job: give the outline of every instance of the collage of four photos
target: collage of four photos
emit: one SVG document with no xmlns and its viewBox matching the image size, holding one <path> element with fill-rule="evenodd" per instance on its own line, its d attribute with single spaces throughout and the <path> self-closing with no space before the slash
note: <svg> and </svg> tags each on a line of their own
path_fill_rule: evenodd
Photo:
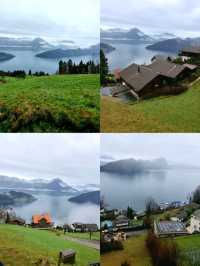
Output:
<svg viewBox="0 0 200 266">
<path fill-rule="evenodd" d="M 196 0 L 121 0 L 0 0 L 0 266 L 62 266 L 66 265 L 85 266 L 200 266 L 200 28 L 200 3 Z"/>
</svg>

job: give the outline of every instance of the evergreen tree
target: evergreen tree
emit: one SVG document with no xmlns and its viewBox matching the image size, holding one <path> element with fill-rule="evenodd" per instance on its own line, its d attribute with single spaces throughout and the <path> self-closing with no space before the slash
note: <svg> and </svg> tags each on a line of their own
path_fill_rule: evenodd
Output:
<svg viewBox="0 0 200 266">
<path fill-rule="evenodd" d="M 106 83 L 106 78 L 108 74 L 109 70 L 108 66 L 108 62 L 107 58 L 106 58 L 104 53 L 103 50 L 100 50 L 100 79 L 101 85 L 105 85 Z"/>
<path fill-rule="evenodd" d="M 27 75 L 31 76 L 32 74 L 31 70 L 29 70 L 29 74 Z"/>
</svg>

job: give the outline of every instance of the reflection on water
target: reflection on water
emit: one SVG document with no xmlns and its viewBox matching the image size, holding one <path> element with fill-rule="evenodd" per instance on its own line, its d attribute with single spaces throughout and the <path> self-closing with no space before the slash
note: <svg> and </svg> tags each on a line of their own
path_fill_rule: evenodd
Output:
<svg viewBox="0 0 200 266">
<path fill-rule="evenodd" d="M 167 52 L 163 52 L 147 50 L 146 48 L 147 44 L 119 44 L 113 43 L 115 44 L 111 44 L 117 49 L 105 56 L 108 58 L 110 72 L 111 71 L 115 70 L 113 69 L 123 68 L 134 62 L 134 63 L 141 64 L 147 64 L 151 63 L 151 61 L 152 57 L 158 54 L 165 56 L 169 56 L 173 57 L 177 55 L 176 54 Z"/>
<path fill-rule="evenodd" d="M 101 172 L 101 192 L 104 197 L 110 208 L 127 208 L 127 206 L 132 206 L 135 210 L 140 210 L 144 209 L 145 205 L 145 200 L 150 197 L 153 197 L 158 203 L 165 202 L 169 202 L 179 200 L 183 201 L 187 199 L 188 195 L 200 184 L 200 170 L 184 170 L 178 169 L 176 170 L 156 171 L 148 174 L 138 175 L 134 175 L 133 177 L 129 177 L 125 176 L 105 173 Z"/>
<path fill-rule="evenodd" d="M 42 193 L 44 192 L 36 193 L 31 193 L 30 191 L 26 191 L 27 193 L 32 194 L 37 198 L 37 201 L 27 205 L 20 207 L 15 207 L 14 209 L 17 214 L 23 218 L 29 223 L 33 214 L 37 214 L 48 213 L 50 214 L 55 224 L 60 225 L 67 223 L 79 222 L 88 223 L 95 223 L 99 225 L 99 206 L 90 203 L 84 204 L 76 204 L 68 201 L 69 196 L 67 196 L 62 194 L 58 195 L 58 193 L 54 194 L 50 193 Z"/>
<path fill-rule="evenodd" d="M 39 71 L 43 71 L 48 73 L 50 74 L 54 74 L 57 72 L 58 68 L 58 64 L 61 59 L 42 59 L 44 58 L 35 57 L 36 52 L 30 51 L 14 51 L 10 50 L 6 52 L 13 54 L 16 57 L 11 60 L 0 62 L 0 70 L 9 71 L 18 70 L 16 69 L 25 70 L 27 73 L 30 69 L 33 72 Z M 68 61 L 66 60 L 72 59 L 73 62 L 78 63 L 82 60 L 85 62 L 91 60 L 96 61 L 94 62 L 98 61 L 98 57 L 94 56 L 82 56 L 78 57 L 62 58 L 62 60 Z"/>
</svg>

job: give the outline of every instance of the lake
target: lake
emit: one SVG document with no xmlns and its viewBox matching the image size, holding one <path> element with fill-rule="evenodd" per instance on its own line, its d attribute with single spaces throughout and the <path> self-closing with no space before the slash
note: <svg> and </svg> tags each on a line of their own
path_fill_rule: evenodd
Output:
<svg viewBox="0 0 200 266">
<path fill-rule="evenodd" d="M 157 171 L 153 171 L 148 174 L 136 175 L 132 177 L 125 176 L 101 172 L 101 193 L 104 197 L 106 203 L 108 204 L 109 208 L 116 208 L 123 209 L 129 206 L 133 207 L 137 211 L 143 210 L 145 207 L 145 200 L 150 197 L 152 197 L 159 203 L 177 201 L 185 201 L 190 193 L 194 191 L 199 184 L 200 186 L 200 170 L 190 170 L 172 169 L 174 170 Z"/>
<path fill-rule="evenodd" d="M 24 218 L 27 222 L 31 222 L 32 215 L 37 214 L 48 213 L 52 216 L 53 222 L 57 225 L 62 225 L 66 223 L 71 224 L 75 222 L 90 223 L 95 223 L 99 225 L 99 206 L 92 204 L 88 203 L 84 204 L 79 204 L 73 203 L 68 201 L 68 198 L 72 195 L 66 195 L 62 193 L 46 192 L 33 192 L 22 190 L 25 192 L 32 195 L 38 199 L 30 204 L 25 205 L 21 207 L 15 207 L 13 208 L 18 216 Z"/>
<path fill-rule="evenodd" d="M 117 49 L 112 52 L 105 55 L 108 59 L 109 67 L 110 71 L 112 71 L 118 68 L 123 68 L 131 64 L 131 63 L 142 64 L 150 64 L 151 60 L 154 55 L 159 55 L 175 57 L 176 55 L 177 54 L 155 51 L 148 50 L 145 48 L 148 44 L 119 44 L 113 43 L 112 46 L 116 48 Z"/>
<path fill-rule="evenodd" d="M 16 57 L 10 60 L 2 62 L 0 62 L 0 70 L 7 71 L 21 70 L 25 70 L 27 72 L 31 69 L 32 72 L 37 72 L 42 71 L 46 72 L 50 74 L 55 74 L 58 69 L 58 64 L 60 60 L 64 60 L 66 61 L 70 59 L 72 59 L 73 62 L 78 63 L 82 60 L 85 62 L 90 61 L 88 60 L 99 61 L 97 56 L 83 56 L 66 58 L 56 59 L 47 59 L 36 57 L 35 56 L 36 53 L 33 51 L 17 51 L 7 50 L 9 51 L 4 50 L 4 52 L 10 53 L 16 56 Z"/>
</svg>

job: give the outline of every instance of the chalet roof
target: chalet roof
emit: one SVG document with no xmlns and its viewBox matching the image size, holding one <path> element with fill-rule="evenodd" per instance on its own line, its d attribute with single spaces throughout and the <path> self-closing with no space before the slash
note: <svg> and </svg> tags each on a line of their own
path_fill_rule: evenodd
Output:
<svg viewBox="0 0 200 266">
<path fill-rule="evenodd" d="M 160 74 L 156 73 L 146 66 L 140 66 L 136 64 L 132 64 L 120 72 L 120 75 L 123 80 L 125 80 L 128 85 L 134 88 L 136 92 L 141 90 L 154 79 Z"/>
<path fill-rule="evenodd" d="M 187 47 L 185 48 L 184 48 L 180 51 L 182 52 L 185 53 L 183 52 L 187 53 L 200 54 L 200 47 Z"/>
<path fill-rule="evenodd" d="M 199 67 L 196 65 L 186 63 L 183 65 L 191 70 L 193 70 Z"/>
<path fill-rule="evenodd" d="M 171 221 L 161 221 L 163 222 L 159 222 L 155 225 L 157 225 L 157 229 L 159 233 L 159 234 L 163 234 L 178 233 L 186 233 L 186 229 L 184 223 Z"/>
<path fill-rule="evenodd" d="M 176 78 L 186 67 L 185 65 L 181 65 L 173 63 L 167 60 L 161 59 L 157 59 L 151 64 L 147 66 L 153 71 L 160 74 L 161 75 L 171 78 Z"/>
<path fill-rule="evenodd" d="M 32 218 L 34 224 L 39 224 L 42 219 L 47 220 L 45 221 L 49 224 L 53 223 L 52 222 L 50 215 L 46 213 L 47 214 L 38 215 L 34 215 Z"/>
</svg>

